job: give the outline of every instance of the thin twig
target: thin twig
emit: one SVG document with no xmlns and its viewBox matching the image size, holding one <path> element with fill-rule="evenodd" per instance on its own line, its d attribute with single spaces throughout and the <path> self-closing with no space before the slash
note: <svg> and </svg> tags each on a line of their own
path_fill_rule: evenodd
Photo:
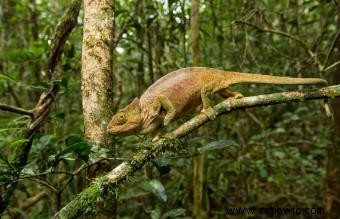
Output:
<svg viewBox="0 0 340 219">
<path fill-rule="evenodd" d="M 303 40 L 298 37 L 282 31 L 280 30 L 268 28 L 261 27 L 255 24 L 242 20 L 235 20 L 234 23 L 241 23 L 252 27 L 262 32 L 267 32 L 276 34 L 284 36 L 289 38 L 295 41 L 301 45 L 310 55 L 314 53 L 309 49 L 309 47 Z"/>
<path fill-rule="evenodd" d="M 9 105 L 1 103 L 0 104 L 0 110 L 11 112 L 23 115 L 27 115 L 31 117 L 33 117 L 33 110 L 26 110 L 22 108 Z"/>
<path fill-rule="evenodd" d="M 293 40 L 300 44 L 314 62 L 314 63 L 317 67 L 320 73 L 320 75 L 323 71 L 324 67 L 320 62 L 318 58 L 316 53 L 314 53 L 304 41 L 300 38 L 296 36 L 290 34 L 286 32 L 284 32 L 280 30 L 268 28 L 261 27 L 255 24 L 242 20 L 237 20 L 233 22 L 236 23 L 241 23 L 252 27 L 258 30 L 263 32 L 267 32 L 284 36 Z"/>
<path fill-rule="evenodd" d="M 333 52 L 337 42 L 340 36 L 340 28 L 339 28 L 333 39 L 332 43 L 328 51 L 323 63 L 323 64 L 324 69 L 327 64 L 332 53 Z"/>
<path fill-rule="evenodd" d="M 340 61 L 338 61 L 329 66 L 323 71 L 326 72 L 333 68 L 339 64 L 340 64 Z"/>
</svg>

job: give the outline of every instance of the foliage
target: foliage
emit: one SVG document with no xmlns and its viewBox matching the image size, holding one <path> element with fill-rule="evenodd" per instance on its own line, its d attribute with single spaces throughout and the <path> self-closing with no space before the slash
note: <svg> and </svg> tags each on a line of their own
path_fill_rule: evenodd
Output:
<svg viewBox="0 0 340 219">
<path fill-rule="evenodd" d="M 207 217 L 219 218 L 224 216 L 226 207 L 293 207 L 322 207 L 322 190 L 324 186 L 326 148 L 331 146 L 329 121 L 323 113 L 321 101 L 315 101 L 266 107 L 237 112 L 221 117 L 207 125 L 211 132 L 206 136 L 196 136 L 192 134 L 185 139 L 186 151 L 172 153 L 153 161 L 142 171 L 132 178 L 119 190 L 117 214 L 119 218 L 171 218 L 189 216 L 191 211 L 191 174 L 191 158 L 197 154 L 195 148 L 200 147 L 207 157 L 205 164 L 204 212 Z M 33 142 L 27 164 L 21 173 L 15 172 L 8 163 L 15 145 L 26 140 L 17 138 L 19 131 L 23 129 L 29 117 L 4 112 L 0 113 L 0 184 L 19 182 L 19 186 L 13 195 L 10 206 L 4 214 L 5 217 L 49 218 L 62 206 L 71 200 L 90 183 L 86 180 L 86 170 L 91 167 L 90 162 L 112 158 L 113 167 L 132 156 L 140 139 L 135 136 L 116 138 L 111 148 L 103 150 L 82 138 L 83 131 L 80 81 L 82 22 L 79 18 L 79 26 L 74 30 L 65 46 L 60 67 L 61 77 L 56 81 L 61 89 L 46 124 L 39 131 Z M 322 0 L 274 1 L 204 0 L 201 5 L 201 39 L 202 65 L 228 70 L 263 73 L 299 77 L 324 77 L 329 80 L 331 71 L 323 72 L 310 54 L 310 50 L 323 64 L 337 30 L 338 8 L 333 1 Z M 169 72 L 178 68 L 192 65 L 190 46 L 190 1 L 168 0 L 146 1 L 116 0 L 116 61 L 115 66 L 117 86 L 113 88 L 116 109 L 122 108 L 156 79 Z M 69 1 L 24 1 L 14 0 L 0 6 L 1 28 L 0 50 L 0 102 L 32 110 L 42 91 L 46 91 L 49 86 L 44 68 L 47 57 L 46 53 L 56 20 L 62 15 Z M 297 87 L 262 85 L 234 85 L 231 90 L 240 90 L 245 96 L 293 89 Z M 263 28 L 278 30 L 297 36 L 308 46 L 308 50 L 292 38 L 271 32 L 265 32 L 238 21 L 248 22 Z M 28 200 L 42 190 L 48 191 L 46 197 L 30 207 L 24 207 Z M 171 129 L 186 118 L 165 129 Z M 326 66 L 332 64 L 330 60 L 326 60 Z"/>
</svg>

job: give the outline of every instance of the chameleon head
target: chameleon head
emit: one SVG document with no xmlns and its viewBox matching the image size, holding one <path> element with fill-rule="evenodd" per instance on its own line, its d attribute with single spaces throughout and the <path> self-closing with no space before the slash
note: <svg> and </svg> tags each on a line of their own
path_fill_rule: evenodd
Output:
<svg viewBox="0 0 340 219">
<path fill-rule="evenodd" d="M 121 135 L 128 134 L 136 132 L 140 129 L 142 124 L 141 113 L 139 102 L 139 98 L 135 98 L 130 104 L 123 109 L 116 113 L 112 118 L 107 127 L 107 132 L 114 135 Z"/>
</svg>

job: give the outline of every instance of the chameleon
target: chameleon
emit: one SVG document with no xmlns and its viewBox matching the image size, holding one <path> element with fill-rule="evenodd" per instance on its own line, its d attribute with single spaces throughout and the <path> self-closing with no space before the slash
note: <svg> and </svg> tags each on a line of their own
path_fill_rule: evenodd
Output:
<svg viewBox="0 0 340 219">
<path fill-rule="evenodd" d="M 169 73 L 159 79 L 155 82 L 141 95 L 140 99 L 136 98 L 128 105 L 124 108 L 118 111 L 112 118 L 107 127 L 107 132 L 113 135 L 139 134 L 156 133 L 162 125 L 166 126 L 171 122 L 180 117 L 195 110 L 198 106 L 202 105 L 202 112 L 212 120 L 217 116 L 211 105 L 210 98 L 212 94 L 217 93 L 226 98 L 240 98 L 244 96 L 238 92 L 233 92 L 227 89 L 229 85 L 240 83 L 254 83 L 277 84 L 327 84 L 327 81 L 319 78 L 300 78 L 284 77 L 258 74 L 224 71 L 212 68 L 202 67 L 190 67 L 180 69 Z"/>
</svg>

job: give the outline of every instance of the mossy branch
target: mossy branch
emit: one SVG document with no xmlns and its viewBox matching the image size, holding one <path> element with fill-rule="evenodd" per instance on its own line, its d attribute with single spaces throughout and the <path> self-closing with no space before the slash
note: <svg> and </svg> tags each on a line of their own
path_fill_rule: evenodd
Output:
<svg viewBox="0 0 340 219">
<path fill-rule="evenodd" d="M 130 176 L 134 174 L 138 170 L 144 166 L 144 164 L 157 156 L 168 150 L 176 150 L 181 147 L 181 143 L 178 139 L 186 135 L 209 121 L 209 118 L 203 114 L 199 114 L 173 131 L 166 137 L 162 138 L 158 141 L 154 143 L 150 143 L 148 147 L 141 150 L 133 156 L 131 160 L 122 163 L 106 175 L 97 179 L 86 189 L 64 207 L 60 211 L 56 213 L 55 218 L 76 218 L 76 217 L 89 212 L 94 212 L 98 204 L 105 204 L 105 195 L 114 193 L 119 185 Z M 311 91 L 304 91 L 286 92 L 246 97 L 239 99 L 228 99 L 214 106 L 215 111 L 219 115 L 240 109 L 291 102 L 298 102 L 316 99 L 320 99 L 333 98 L 340 95 L 340 85 L 323 88 Z"/>
</svg>

